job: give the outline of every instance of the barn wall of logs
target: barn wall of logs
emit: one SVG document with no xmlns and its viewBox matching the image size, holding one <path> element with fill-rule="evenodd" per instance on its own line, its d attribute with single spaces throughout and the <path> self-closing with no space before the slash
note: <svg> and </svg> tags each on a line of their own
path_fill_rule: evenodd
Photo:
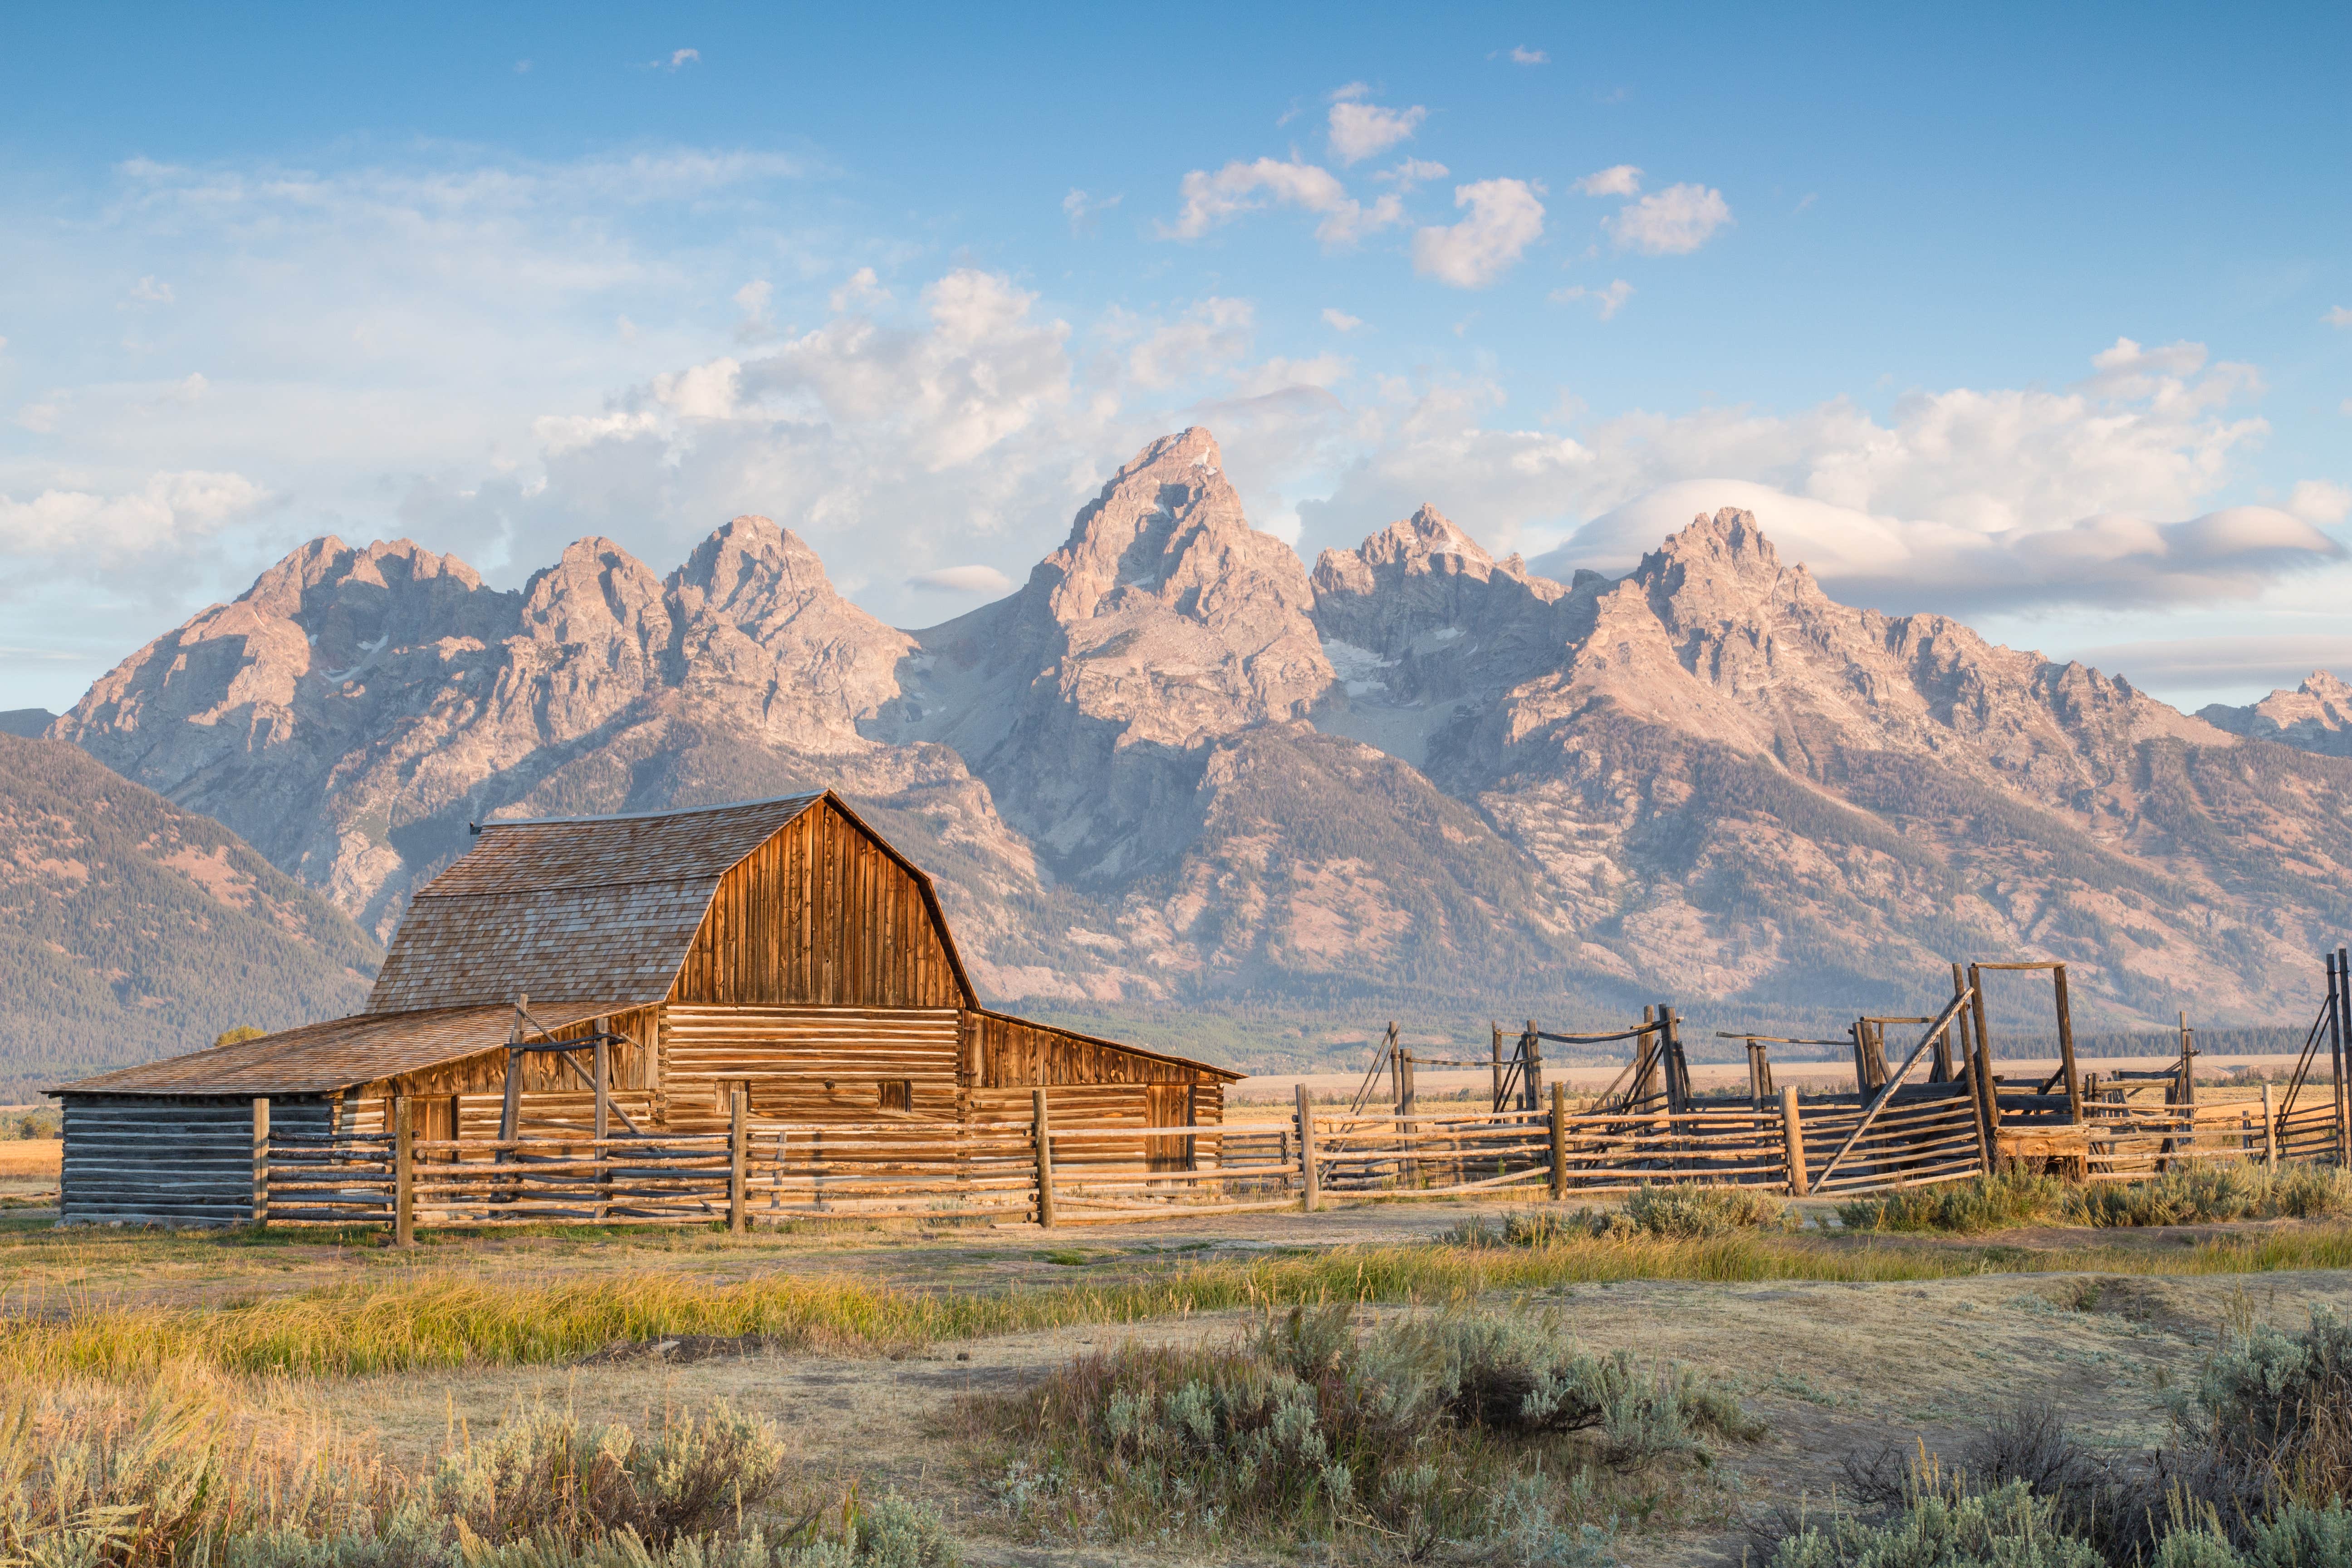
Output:
<svg viewBox="0 0 2352 1568">
<path fill-rule="evenodd" d="M 59 1199 L 60 1224 L 238 1224 L 250 1218 L 253 1189 L 254 1115 L 252 1100 L 227 1097 L 63 1095 L 64 1151 Z M 325 1135 L 330 1130 L 330 1101 L 315 1098 L 274 1100 L 271 1110 L 273 1128 L 288 1134 Z"/>
</svg>

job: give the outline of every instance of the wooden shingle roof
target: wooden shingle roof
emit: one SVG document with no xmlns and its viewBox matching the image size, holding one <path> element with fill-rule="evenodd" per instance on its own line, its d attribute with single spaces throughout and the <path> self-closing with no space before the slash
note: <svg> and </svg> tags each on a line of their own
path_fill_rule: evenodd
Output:
<svg viewBox="0 0 2352 1568">
<path fill-rule="evenodd" d="M 394 1015 L 362 1015 L 314 1024 L 68 1083 L 51 1092 L 72 1094 L 160 1094 L 259 1096 L 328 1093 L 457 1061 L 504 1047 L 515 1016 L 511 1005 L 433 1010 Z M 531 1003 L 533 1022 L 549 1030 L 626 1009 L 615 1002 L 541 1005 Z"/>
<path fill-rule="evenodd" d="M 722 876 L 766 840 L 827 796 L 814 794 L 699 809 L 625 816 L 483 823 L 473 848 L 415 896 L 387 953 L 365 1011 L 372 1014 L 508 1003 L 519 993 L 544 998 L 608 997 L 622 1005 L 656 1004 L 667 996 Z"/>
</svg>

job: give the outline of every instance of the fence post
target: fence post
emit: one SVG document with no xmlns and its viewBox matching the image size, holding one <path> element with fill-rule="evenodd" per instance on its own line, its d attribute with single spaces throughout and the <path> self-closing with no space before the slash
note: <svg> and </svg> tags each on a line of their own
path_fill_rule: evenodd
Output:
<svg viewBox="0 0 2352 1568">
<path fill-rule="evenodd" d="M 1046 1089 L 1039 1087 L 1033 1090 L 1033 1125 L 1035 1148 L 1035 1173 L 1037 1191 L 1037 1218 L 1042 1228 L 1053 1228 L 1055 1223 L 1054 1174 L 1051 1152 L 1048 1097 Z"/>
<path fill-rule="evenodd" d="M 2262 1086 L 2262 1096 L 2263 1121 L 2263 1152 L 2265 1164 L 2268 1170 L 2274 1173 L 2278 1165 L 2277 1135 L 2277 1121 L 2274 1110 L 2273 1086 L 2266 1080 Z"/>
<path fill-rule="evenodd" d="M 394 1097 L 394 1246 L 405 1248 L 414 1245 L 414 1163 L 411 1100 L 405 1094 Z"/>
<path fill-rule="evenodd" d="M 592 1160 L 597 1193 L 593 1214 L 600 1222 L 608 1216 L 613 1183 L 609 1150 L 604 1146 L 610 1136 L 610 1053 L 604 1018 L 593 1021 L 598 1033 L 593 1047 L 593 1083 L 594 1095 Z"/>
<path fill-rule="evenodd" d="M 268 1149 L 270 1134 L 270 1101 L 266 1098 L 255 1098 L 252 1102 L 252 1221 L 257 1226 L 266 1226 L 268 1220 L 269 1202 L 268 1179 Z"/>
<path fill-rule="evenodd" d="M 1799 1105 L 1799 1089 L 1792 1085 L 1780 1089 L 1780 1100 L 1785 1163 L 1790 1192 L 1792 1196 L 1802 1197 L 1808 1194 L 1808 1173 Z"/>
<path fill-rule="evenodd" d="M 1302 1082 L 1295 1085 L 1297 1113 L 1299 1131 L 1302 1174 L 1301 1192 L 1302 1211 L 1311 1213 L 1319 1209 L 1319 1191 L 1311 1108 L 1306 1085 Z"/>
<path fill-rule="evenodd" d="M 744 1234 L 747 1223 L 748 1133 L 747 1121 L 748 1094 L 741 1087 L 730 1091 L 730 1156 L 728 1205 L 728 1223 L 730 1233 Z"/>
<path fill-rule="evenodd" d="M 1567 1084 L 1556 1081 L 1551 1088 L 1549 1123 L 1550 1194 L 1553 1200 L 1559 1201 L 1565 1198 L 1567 1181 L 1566 1158 L 1566 1104 Z"/>
</svg>

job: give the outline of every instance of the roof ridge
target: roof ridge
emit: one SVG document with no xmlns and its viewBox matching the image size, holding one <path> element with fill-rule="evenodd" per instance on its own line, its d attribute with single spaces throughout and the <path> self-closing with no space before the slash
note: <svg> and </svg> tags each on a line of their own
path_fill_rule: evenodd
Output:
<svg viewBox="0 0 2352 1568">
<path fill-rule="evenodd" d="M 490 829 L 534 826 L 577 825 L 653 819 L 738 811 L 758 806 L 803 802 L 821 798 L 831 791 L 824 789 L 717 805 L 639 812 L 512 819 L 495 819 L 479 823 L 468 823 L 469 831 L 478 835 Z"/>
</svg>

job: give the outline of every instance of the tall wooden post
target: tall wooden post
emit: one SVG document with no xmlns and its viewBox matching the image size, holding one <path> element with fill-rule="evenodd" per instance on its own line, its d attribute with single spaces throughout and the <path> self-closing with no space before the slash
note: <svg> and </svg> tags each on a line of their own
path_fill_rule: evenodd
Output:
<svg viewBox="0 0 2352 1568">
<path fill-rule="evenodd" d="M 518 1135 L 521 1065 L 520 1047 L 524 1042 L 528 994 L 518 992 L 514 1004 L 515 1015 L 510 1024 L 499 1138 L 501 1142 L 514 1141 Z M 504 1161 L 509 1152 L 500 1151 L 499 1158 Z"/>
<path fill-rule="evenodd" d="M 410 1097 L 397 1094 L 392 1100 L 394 1131 L 394 1244 L 397 1248 L 414 1246 L 414 1154 Z"/>
<path fill-rule="evenodd" d="M 1034 1145 L 1038 1222 L 1042 1228 L 1053 1228 L 1055 1223 L 1055 1181 L 1052 1157 L 1047 1089 L 1042 1086 L 1033 1089 L 1033 1134 Z"/>
<path fill-rule="evenodd" d="M 1567 1085 L 1563 1082 L 1552 1085 L 1549 1110 L 1550 1195 L 1554 1201 L 1563 1200 L 1567 1191 L 1566 1108 Z"/>
<path fill-rule="evenodd" d="M 2179 1013 L 2179 1022 L 2181 1058 L 2179 1072 L 2178 1102 L 2180 1106 L 2193 1109 L 2196 1102 L 2193 1062 L 2195 1055 L 2191 1031 L 2186 1021 L 2185 1009 Z"/>
<path fill-rule="evenodd" d="M 2265 1166 L 2271 1173 L 2275 1173 L 2278 1164 L 2277 1133 L 2278 1126 L 2273 1101 L 2273 1085 L 2266 1081 L 2262 1086 L 2262 1099 L 2263 1121 L 2263 1148 Z"/>
<path fill-rule="evenodd" d="M 1492 1035 L 1492 1111 L 1497 1115 L 1504 1110 L 1504 1081 L 1505 1078 L 1503 1051 L 1499 1023 L 1490 1021 Z"/>
<path fill-rule="evenodd" d="M 1979 1172 L 1988 1176 L 1994 1173 L 1998 1161 L 1997 1102 L 1989 1090 L 1988 1066 L 1979 1053 L 1964 1054 L 1961 1075 L 1971 1106 L 1973 1125 L 1978 1139 Z M 1963 1007 L 1957 1016 L 1964 1021 L 1969 1014 Z M 1962 1042 L 1967 1044 L 1967 1031 L 1962 1027 Z"/>
<path fill-rule="evenodd" d="M 730 1090 L 730 1154 L 728 1207 L 729 1230 L 733 1234 L 744 1234 L 748 1225 L 748 1092 L 740 1086 Z"/>
<path fill-rule="evenodd" d="M 270 1133 L 270 1102 L 266 1097 L 252 1100 L 252 1221 L 257 1226 L 267 1226 L 269 1215 L 268 1151 Z"/>
<path fill-rule="evenodd" d="M 2336 1015 L 2331 1031 L 2334 1065 L 2336 1146 L 2339 1167 L 2352 1168 L 2352 951 L 2339 945 L 2336 955 L 2336 984 L 2335 988 L 2336 999 Z"/>
<path fill-rule="evenodd" d="M 1646 1101 L 1656 1094 L 1662 1047 L 1662 1032 L 1652 1028 L 1656 1020 L 1655 1005 L 1645 1005 L 1643 1011 L 1643 1031 L 1638 1035 L 1636 1044 L 1636 1064 L 1632 1075 L 1629 1104 L 1637 1104 Z"/>
<path fill-rule="evenodd" d="M 610 1136 L 610 1041 L 604 1037 L 604 1020 L 599 1018 L 593 1024 L 600 1037 L 594 1041 L 593 1076 L 593 1149 L 592 1154 L 598 1194 L 594 1216 L 600 1220 L 608 1216 L 612 1182 L 611 1155 L 605 1144 Z"/>
<path fill-rule="evenodd" d="M 1872 1089 L 1869 1077 L 1865 1035 L 1866 1026 L 1858 1016 L 1848 1027 L 1853 1045 L 1853 1057 L 1857 1093 L 1866 1100 Z"/>
<path fill-rule="evenodd" d="M 1395 1056 L 1398 1112 L 1401 1119 L 1414 1118 L 1417 1113 L 1417 1088 L 1415 1080 L 1415 1065 L 1411 1051 L 1399 1047 Z M 1418 1130 L 1417 1121 L 1402 1119 L 1397 1124 L 1400 1135 L 1399 1146 L 1402 1152 L 1399 1168 L 1400 1183 L 1408 1187 L 1417 1184 L 1419 1177 L 1418 1163 L 1412 1156 L 1412 1136 Z"/>
<path fill-rule="evenodd" d="M 1780 1091 L 1781 1121 L 1784 1147 L 1784 1162 L 1790 1192 L 1792 1196 L 1804 1197 L 1810 1191 L 1797 1087 L 1790 1085 Z"/>
<path fill-rule="evenodd" d="M 2070 1122 L 2079 1124 L 2085 1120 L 2082 1087 L 2077 1069 L 2071 1020 L 2066 969 L 2063 963 L 2053 966 L 2057 1021 Z"/>
<path fill-rule="evenodd" d="M 2000 1123 L 1998 1091 L 1987 1025 L 1987 1006 L 1983 991 L 1979 966 L 1971 963 L 1968 968 L 1968 984 L 1971 994 L 1969 1011 L 1973 1018 L 1978 1083 L 1977 1090 L 1983 1103 L 1985 1119 L 1989 1127 L 1997 1130 Z M 1996 1156 L 1998 1149 L 1996 1130 L 1995 1136 Z"/>
<path fill-rule="evenodd" d="M 1526 1023 L 1523 1043 L 1523 1079 L 1521 1109 L 1526 1111 L 1536 1111 L 1541 1105 L 1541 1079 L 1540 1037 L 1536 1020 L 1528 1019 Z"/>
<path fill-rule="evenodd" d="M 1295 1085 L 1295 1093 L 1302 1171 L 1301 1196 L 1302 1211 L 1311 1213 L 1319 1210 L 1319 1174 L 1318 1170 L 1312 1111 L 1307 1087 L 1302 1082 Z"/>
<path fill-rule="evenodd" d="M 1660 1004 L 1656 1011 L 1661 1027 L 1661 1043 L 1664 1063 L 1670 1112 L 1681 1113 L 1689 1110 L 1691 1097 L 1687 1066 L 1679 1032 L 1679 1020 L 1675 1009 L 1671 1005 Z"/>
</svg>

